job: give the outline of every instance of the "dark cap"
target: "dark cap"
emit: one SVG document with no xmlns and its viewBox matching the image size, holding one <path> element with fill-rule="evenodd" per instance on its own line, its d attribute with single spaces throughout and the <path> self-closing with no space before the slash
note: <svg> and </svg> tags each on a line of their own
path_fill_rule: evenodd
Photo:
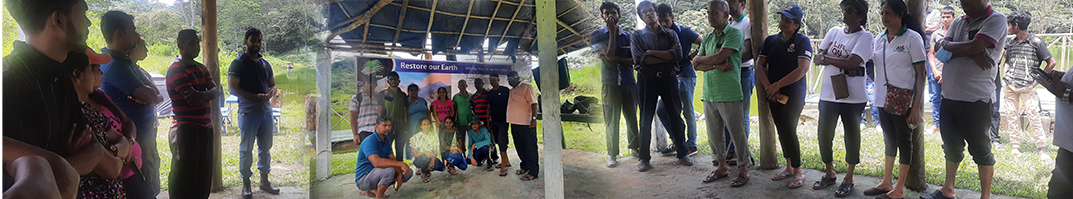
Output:
<svg viewBox="0 0 1073 199">
<path fill-rule="evenodd" d="M 801 19 L 804 15 L 799 5 L 795 4 L 791 4 L 787 6 L 781 11 L 779 13 L 793 19 Z"/>
</svg>

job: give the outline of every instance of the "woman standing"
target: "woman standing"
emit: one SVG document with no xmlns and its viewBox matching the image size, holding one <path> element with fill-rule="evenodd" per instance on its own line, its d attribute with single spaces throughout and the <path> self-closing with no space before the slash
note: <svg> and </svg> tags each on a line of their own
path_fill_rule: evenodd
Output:
<svg viewBox="0 0 1073 199">
<path fill-rule="evenodd" d="M 892 186 L 892 172 L 896 155 L 901 155 L 899 162 L 899 179 L 907 179 L 908 169 L 912 160 L 912 129 L 922 122 L 920 109 L 922 101 L 922 94 L 924 83 L 925 51 L 922 38 L 919 33 L 920 28 L 909 14 L 906 4 L 900 0 L 884 0 L 881 6 L 881 15 L 882 23 L 886 28 L 886 32 L 874 38 L 874 58 L 876 69 L 876 105 L 879 109 L 880 123 L 884 133 L 885 149 L 885 162 L 884 173 L 882 182 L 874 187 L 864 191 L 864 195 L 880 195 L 875 198 L 904 198 L 904 192 L 905 180 L 899 180 L 896 186 Z"/>
<path fill-rule="evenodd" d="M 456 113 L 454 105 L 455 105 L 454 101 L 450 99 L 446 86 L 442 87 L 439 87 L 436 92 L 436 99 L 432 103 L 429 108 L 429 110 L 433 110 L 436 117 L 436 121 L 437 127 L 444 128 L 445 123 L 444 121 L 446 117 L 450 116 L 454 116 Z"/>
<path fill-rule="evenodd" d="M 126 198 L 120 171 L 124 165 L 133 161 L 131 154 L 135 128 L 133 123 L 100 89 L 102 74 L 99 63 L 107 63 L 111 57 L 101 56 L 88 49 L 85 54 L 69 53 L 67 65 L 73 70 L 71 76 L 78 98 L 82 103 L 82 110 L 88 120 L 93 133 L 94 140 L 84 144 L 90 144 L 94 141 L 104 147 L 115 157 L 102 160 L 87 174 L 81 175 L 79 186 L 79 198 Z"/>
<path fill-rule="evenodd" d="M 873 34 L 862 29 L 862 25 L 866 23 L 868 8 L 867 2 L 863 0 L 842 0 L 840 4 L 845 27 L 836 27 L 830 29 L 821 44 L 813 61 L 818 65 L 824 66 L 823 73 L 824 80 L 821 84 L 821 92 L 819 105 L 818 132 L 818 141 L 822 160 L 825 164 L 825 175 L 813 184 L 813 189 L 822 189 L 834 184 L 836 180 L 836 174 L 833 164 L 833 150 L 832 142 L 835 136 L 835 129 L 840 117 L 844 125 L 847 172 L 842 182 L 835 192 L 835 196 L 842 197 L 847 196 L 854 187 L 853 178 L 855 165 L 860 162 L 860 129 L 855 124 L 861 120 L 861 113 L 868 100 L 865 88 L 865 60 L 870 59 L 872 54 L 872 44 Z"/>
<path fill-rule="evenodd" d="M 420 122 L 421 118 L 429 118 L 428 107 L 428 102 L 423 98 L 419 97 L 419 93 L 420 89 L 418 85 L 414 84 L 410 84 L 407 89 L 407 95 L 408 97 L 407 102 L 408 106 L 407 111 L 408 119 L 410 126 L 404 131 L 407 133 L 396 134 L 396 156 L 398 161 L 402 161 L 403 157 L 402 153 L 408 148 L 409 136 L 420 130 Z M 407 159 L 413 158 L 413 154 L 406 154 Z"/>
<path fill-rule="evenodd" d="M 764 70 L 756 70 L 756 76 L 767 90 L 765 94 L 783 151 L 783 155 L 788 165 L 784 170 L 773 176 L 772 180 L 792 179 L 788 186 L 790 188 L 798 188 L 802 186 L 805 177 L 800 169 L 801 163 L 800 147 L 797 135 L 797 126 L 804 104 L 807 86 L 805 75 L 809 69 L 812 55 L 812 48 L 808 37 L 798 32 L 802 24 L 803 14 L 799 5 L 791 4 L 779 12 L 781 19 L 779 23 L 780 33 L 768 36 L 765 40 L 757 60 L 757 66 Z"/>
</svg>

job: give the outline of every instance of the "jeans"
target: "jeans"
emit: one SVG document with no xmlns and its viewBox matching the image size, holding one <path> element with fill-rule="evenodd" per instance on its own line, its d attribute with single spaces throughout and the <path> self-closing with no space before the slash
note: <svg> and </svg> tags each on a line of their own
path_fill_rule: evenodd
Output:
<svg viewBox="0 0 1073 199">
<path fill-rule="evenodd" d="M 535 177 L 539 175 L 539 153 L 537 143 L 536 129 L 528 126 L 530 125 L 523 125 L 511 124 L 510 123 L 518 155 L 521 160 L 520 164 L 520 168 L 527 171 L 529 175 Z"/>
<path fill-rule="evenodd" d="M 156 139 L 157 137 L 157 123 L 154 119 L 152 123 L 144 124 L 137 124 L 137 141 L 141 147 L 143 164 L 140 170 L 144 176 L 147 189 L 148 195 L 155 197 L 160 191 L 161 186 L 160 181 L 160 158 Z"/>
<path fill-rule="evenodd" d="M 636 85 L 623 85 L 603 84 L 603 110 L 605 125 L 605 138 L 609 157 L 617 157 L 619 154 L 619 132 L 620 116 L 624 116 L 626 120 L 628 149 L 634 149 L 638 148 L 636 141 L 638 132 L 637 103 L 637 89 Z"/>
<path fill-rule="evenodd" d="M 181 123 L 171 127 L 170 136 L 172 141 L 170 146 L 172 154 L 171 168 L 171 172 L 169 176 L 169 192 L 170 198 L 208 198 L 212 184 L 213 162 L 212 144 L 214 138 L 212 128 L 208 127 L 204 127 L 196 124 Z"/>
<path fill-rule="evenodd" d="M 967 102 L 944 99 L 941 118 L 943 116 L 941 132 L 945 157 L 946 161 L 960 163 L 964 158 L 964 152 L 966 145 L 976 164 L 987 166 L 994 165 L 996 161 L 991 150 L 991 142 L 989 142 L 987 121 L 992 112 L 992 103 L 979 101 L 975 102 Z"/>
<path fill-rule="evenodd" d="M 639 160 L 650 160 L 650 146 L 652 135 L 652 121 L 656 114 L 656 108 L 658 104 L 663 104 L 667 110 L 668 114 L 668 121 L 661 121 L 671 124 L 670 135 L 675 146 L 678 158 L 685 157 L 688 153 L 684 143 L 685 137 L 684 133 L 685 125 L 680 115 L 681 101 L 678 86 L 678 78 L 673 74 L 650 72 L 640 72 L 638 82 L 642 99 L 641 108 L 641 134 L 639 135 L 640 141 L 639 145 L 644 147 L 639 147 Z M 659 98 L 665 99 L 660 103 Z"/>
<path fill-rule="evenodd" d="M 932 125 L 935 127 L 940 127 L 940 110 L 942 98 L 941 94 L 942 92 L 942 86 L 934 76 L 931 71 L 931 67 L 926 67 L 928 73 L 927 78 L 928 84 L 928 89 L 930 97 L 929 101 L 932 103 L 932 118 L 933 120 Z"/>
<path fill-rule="evenodd" d="M 444 164 L 439 158 L 426 155 L 416 155 L 413 160 L 413 165 L 418 168 L 421 173 L 425 174 L 429 174 L 433 171 L 443 171 L 443 166 Z M 428 165 L 432 164 L 432 166 Z"/>
<path fill-rule="evenodd" d="M 751 98 L 755 84 L 753 67 L 742 67 L 741 70 L 741 83 L 743 95 L 742 105 L 744 128 L 744 137 L 748 138 L 750 129 L 750 121 L 749 117 L 750 111 Z M 730 153 L 735 153 L 736 151 L 735 144 L 730 141 L 732 140 L 728 139 L 726 140 L 727 152 Z M 730 137 L 730 132 L 728 128 L 724 130 L 725 137 Z"/>
<path fill-rule="evenodd" d="M 253 114 L 245 113 L 238 116 L 240 132 L 240 152 L 239 157 L 240 163 L 239 167 L 240 175 L 243 179 L 249 179 L 252 175 L 250 168 L 252 164 L 252 153 L 255 142 L 258 149 L 257 156 L 258 160 L 257 167 L 263 178 L 271 172 L 271 158 L 270 149 L 272 148 L 274 123 L 271 113 L 263 114 Z"/>
<path fill-rule="evenodd" d="M 818 143 L 820 150 L 821 158 L 824 163 L 833 163 L 833 142 L 836 132 L 836 127 L 840 117 L 843 124 L 844 130 L 844 144 L 846 151 L 845 162 L 852 165 L 858 164 L 860 159 L 861 129 L 856 126 L 856 121 L 860 120 L 860 115 L 856 113 L 861 111 L 865 108 L 865 103 L 844 103 L 824 101 L 820 101 L 818 107 L 819 111 L 818 126 Z"/>
<path fill-rule="evenodd" d="M 691 148 L 696 148 L 696 143 L 697 131 L 696 118 L 694 114 L 693 99 L 697 78 L 695 77 L 680 77 L 678 80 L 678 92 L 681 102 L 681 111 L 686 127 L 686 135 L 685 146 Z M 669 130 L 672 129 L 664 103 L 657 103 L 656 113 L 663 125 L 665 129 Z"/>
</svg>

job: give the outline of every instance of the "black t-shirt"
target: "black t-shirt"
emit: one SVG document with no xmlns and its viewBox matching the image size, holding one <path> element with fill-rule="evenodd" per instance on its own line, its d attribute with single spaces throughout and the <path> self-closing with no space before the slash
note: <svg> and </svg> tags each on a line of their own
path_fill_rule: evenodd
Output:
<svg viewBox="0 0 1073 199">
<path fill-rule="evenodd" d="M 81 111 L 81 106 L 71 80 L 67 74 L 71 73 L 70 68 L 50 58 L 23 42 L 15 42 L 13 52 L 9 55 L 3 58 L 4 67 L 3 76 L 3 136 L 10 138 L 56 153 L 62 156 L 68 155 L 68 142 L 72 129 L 76 124 L 81 131 L 88 122 Z"/>
<path fill-rule="evenodd" d="M 495 122 L 506 122 L 506 115 L 507 107 L 509 100 L 510 93 L 510 89 L 504 86 L 502 86 L 497 89 L 494 88 L 488 91 L 488 99 L 490 106 L 490 112 L 491 120 Z"/>
<path fill-rule="evenodd" d="M 793 43 L 783 42 L 778 34 L 771 35 L 766 38 L 760 52 L 759 57 L 766 57 L 767 65 L 767 78 L 773 83 L 788 75 L 793 71 L 798 68 L 798 58 L 802 58 L 811 59 L 813 50 L 809 38 L 799 33 L 790 39 Z M 806 85 L 807 77 L 803 77 L 790 85 L 784 85 L 780 91 L 787 95 L 798 94 L 798 91 L 805 91 Z"/>
</svg>

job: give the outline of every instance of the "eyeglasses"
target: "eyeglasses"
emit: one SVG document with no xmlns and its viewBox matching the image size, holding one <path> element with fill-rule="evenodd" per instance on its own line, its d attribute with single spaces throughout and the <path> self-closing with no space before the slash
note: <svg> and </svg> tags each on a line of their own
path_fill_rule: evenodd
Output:
<svg viewBox="0 0 1073 199">
<path fill-rule="evenodd" d="M 512 77 L 508 77 L 508 79 L 511 79 L 516 80 L 521 78 L 518 76 L 510 76 Z"/>
</svg>

